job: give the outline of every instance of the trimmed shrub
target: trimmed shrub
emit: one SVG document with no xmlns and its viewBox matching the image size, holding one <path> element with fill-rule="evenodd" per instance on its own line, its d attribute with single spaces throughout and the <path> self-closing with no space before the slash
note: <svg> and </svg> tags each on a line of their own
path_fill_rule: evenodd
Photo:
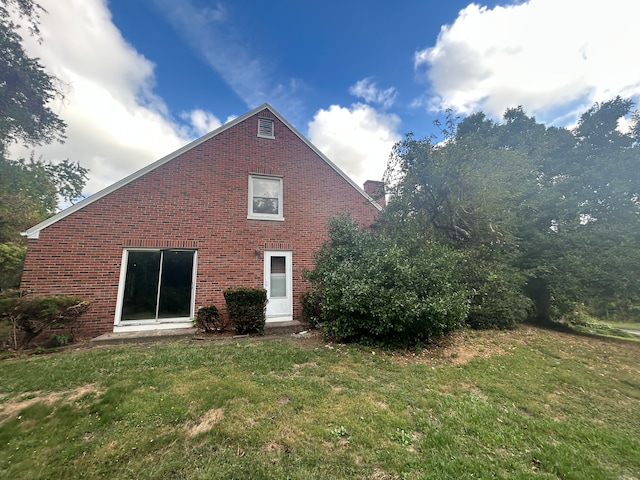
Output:
<svg viewBox="0 0 640 480">
<path fill-rule="evenodd" d="M 424 342 L 462 326 L 469 309 L 469 303 L 466 288 L 455 276 L 459 270 L 460 254 L 444 246 L 435 243 L 412 249 L 399 245 L 390 237 L 359 229 L 356 223 L 348 217 L 344 216 L 329 220 L 329 239 L 315 255 L 315 269 L 304 274 L 320 292 L 322 300 L 319 327 L 325 335 L 344 341 L 409 346 Z"/>
<path fill-rule="evenodd" d="M 79 297 L 56 295 L 58 296 L 34 297 L 8 297 L 0 300 L 0 317 L 7 318 L 13 323 L 13 327 L 22 331 L 21 348 L 27 347 L 39 334 L 48 329 L 65 328 L 71 330 L 70 338 L 73 339 L 73 334 L 77 320 L 89 307 L 89 303 L 84 301 Z"/>
<path fill-rule="evenodd" d="M 266 290 L 262 288 L 233 287 L 225 290 L 223 293 L 231 321 L 234 323 L 234 329 L 236 334 L 263 333 L 266 319 L 265 314 L 267 302 L 267 294 Z"/>
<path fill-rule="evenodd" d="M 207 333 L 218 333 L 226 331 L 229 327 L 229 322 L 221 316 L 218 310 L 213 304 L 209 306 L 202 307 L 197 311 L 196 321 L 196 325 Z"/>
</svg>

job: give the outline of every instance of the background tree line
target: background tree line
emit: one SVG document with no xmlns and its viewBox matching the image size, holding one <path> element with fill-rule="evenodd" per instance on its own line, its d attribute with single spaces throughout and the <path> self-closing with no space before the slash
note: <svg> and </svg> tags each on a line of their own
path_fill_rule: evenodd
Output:
<svg viewBox="0 0 640 480">
<path fill-rule="evenodd" d="M 378 324 L 385 324 L 392 335 L 410 342 L 415 336 L 410 327 L 393 327 L 391 308 L 412 316 L 415 325 L 425 322 L 415 306 L 439 296 L 447 317 L 429 314 L 433 333 L 465 323 L 477 327 L 507 327 L 531 317 L 547 322 L 561 319 L 577 309 L 585 309 L 594 316 L 638 318 L 640 313 L 640 118 L 631 101 L 619 97 L 587 109 L 573 129 L 545 126 L 519 108 L 508 109 L 499 123 L 480 112 L 460 120 L 450 113 L 440 127 L 445 139 L 436 143 L 433 138 L 416 139 L 412 133 L 394 146 L 384 178 L 389 200 L 374 233 L 362 231 L 347 219 L 335 219 L 330 229 L 330 239 L 316 257 L 316 268 L 307 274 L 318 290 L 314 297 L 323 299 L 316 320 L 333 334 L 346 339 L 354 337 L 383 340 Z M 390 272 L 407 274 L 387 289 L 383 285 L 367 288 Z M 454 289 L 433 289 L 423 277 L 442 280 Z M 367 332 L 354 332 L 352 326 L 358 325 Z M 368 241 L 368 251 L 359 247 Z M 461 305 L 467 308 L 461 319 Z"/>
</svg>

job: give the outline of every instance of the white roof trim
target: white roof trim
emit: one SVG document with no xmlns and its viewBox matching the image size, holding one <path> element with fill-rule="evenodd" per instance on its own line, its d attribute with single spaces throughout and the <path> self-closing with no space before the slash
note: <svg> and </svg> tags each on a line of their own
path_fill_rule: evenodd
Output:
<svg viewBox="0 0 640 480">
<path fill-rule="evenodd" d="M 39 239 L 39 232 L 71 214 L 106 196 L 170 161 L 189 150 L 264 110 L 268 110 L 275 116 L 353 187 L 368 201 L 379 210 L 383 210 L 381 206 L 331 161 L 294 127 L 266 102 L 260 106 L 233 120 L 223 125 L 217 129 L 191 142 L 170 154 L 150 164 L 113 184 L 54 215 L 21 233 L 21 235 L 31 239 Z"/>
</svg>

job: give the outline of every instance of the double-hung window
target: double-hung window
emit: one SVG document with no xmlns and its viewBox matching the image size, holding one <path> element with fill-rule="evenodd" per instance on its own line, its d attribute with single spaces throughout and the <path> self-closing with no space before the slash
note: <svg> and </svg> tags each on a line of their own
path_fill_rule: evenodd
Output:
<svg viewBox="0 0 640 480">
<path fill-rule="evenodd" d="M 283 221 L 283 177 L 249 174 L 248 219 L 274 220 Z"/>
</svg>

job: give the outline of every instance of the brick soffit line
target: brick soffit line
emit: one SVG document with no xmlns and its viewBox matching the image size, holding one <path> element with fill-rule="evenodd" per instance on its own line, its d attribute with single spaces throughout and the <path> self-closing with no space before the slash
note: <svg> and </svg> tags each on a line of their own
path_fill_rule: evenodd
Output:
<svg viewBox="0 0 640 480">
<path fill-rule="evenodd" d="M 31 239 L 38 239 L 40 231 L 55 223 L 69 215 L 100 199 L 152 171 L 186 152 L 262 111 L 267 109 L 275 116 L 315 153 L 322 159 L 378 210 L 382 210 L 381 206 L 316 147 L 290 123 L 285 119 L 267 102 L 260 106 L 208 133 L 164 157 L 150 164 L 96 193 L 71 206 L 21 233 L 21 235 Z"/>
</svg>

